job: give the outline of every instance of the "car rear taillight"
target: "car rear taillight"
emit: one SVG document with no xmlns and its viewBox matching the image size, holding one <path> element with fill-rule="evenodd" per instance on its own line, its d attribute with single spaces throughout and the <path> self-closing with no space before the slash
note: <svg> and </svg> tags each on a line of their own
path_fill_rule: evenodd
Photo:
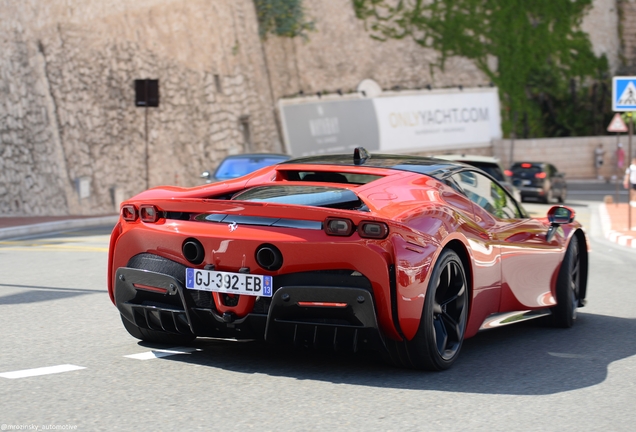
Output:
<svg viewBox="0 0 636 432">
<path fill-rule="evenodd" d="M 388 234 L 388 227 L 385 223 L 371 222 L 366 222 L 362 221 L 359 225 L 357 229 L 358 234 L 363 238 L 380 239 L 386 238 Z"/>
<path fill-rule="evenodd" d="M 540 172 L 535 174 L 535 178 L 543 179 L 546 178 L 547 174 L 544 172 Z"/>
<path fill-rule="evenodd" d="M 134 205 L 124 205 L 121 209 L 121 215 L 124 220 L 129 222 L 133 222 L 137 220 L 137 213 L 136 209 Z"/>
<path fill-rule="evenodd" d="M 139 210 L 139 214 L 140 218 L 143 222 L 150 223 L 156 223 L 159 219 L 159 212 L 155 206 L 151 205 L 142 205 Z"/>
<path fill-rule="evenodd" d="M 330 302 L 307 302 L 299 301 L 301 302 L 297 302 L 297 305 L 301 307 L 321 307 L 340 308 L 344 308 L 348 307 L 348 303 Z"/>
<path fill-rule="evenodd" d="M 504 170 L 504 174 L 508 177 L 512 177 L 513 176 L 513 172 L 510 170 Z"/>
<path fill-rule="evenodd" d="M 324 225 L 324 229 L 327 235 L 338 236 L 348 236 L 352 234 L 354 230 L 353 222 L 349 219 L 335 218 L 326 218 Z"/>
</svg>

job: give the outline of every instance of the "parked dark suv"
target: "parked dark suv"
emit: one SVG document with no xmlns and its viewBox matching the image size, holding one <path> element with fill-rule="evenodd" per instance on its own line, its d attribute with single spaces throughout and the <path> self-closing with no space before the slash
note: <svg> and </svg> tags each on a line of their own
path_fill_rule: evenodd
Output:
<svg viewBox="0 0 636 432">
<path fill-rule="evenodd" d="M 517 162 L 512 165 L 509 175 L 513 178 L 513 183 L 520 191 L 522 200 L 529 198 L 538 200 L 545 203 L 551 202 L 556 198 L 559 203 L 564 203 L 567 193 L 567 185 L 564 177 L 564 173 L 559 172 L 554 165 L 548 163 L 536 162 Z"/>
</svg>

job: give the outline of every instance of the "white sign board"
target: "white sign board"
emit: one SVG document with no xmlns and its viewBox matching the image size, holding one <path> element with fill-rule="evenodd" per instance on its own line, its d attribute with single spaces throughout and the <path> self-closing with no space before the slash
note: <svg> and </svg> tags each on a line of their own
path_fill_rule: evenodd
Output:
<svg viewBox="0 0 636 432">
<path fill-rule="evenodd" d="M 607 129 L 608 132 L 620 133 L 624 133 L 629 131 L 625 123 L 622 119 L 620 114 L 616 113 Z"/>
<path fill-rule="evenodd" d="M 614 77 L 613 80 L 612 91 L 613 111 L 623 112 L 628 111 L 636 111 L 636 77 Z"/>
<path fill-rule="evenodd" d="M 357 146 L 362 146 L 371 151 L 387 153 L 437 151 L 490 146 L 493 140 L 502 138 L 498 92 L 496 88 L 454 89 L 393 93 L 367 99 L 358 95 L 339 97 L 279 100 L 284 137 L 288 153 L 294 156 L 334 153 L 347 153 Z"/>
<path fill-rule="evenodd" d="M 490 145 L 492 140 L 501 138 L 501 121 L 498 95 L 496 91 L 484 91 L 483 90 L 447 93 L 435 93 L 410 96 L 377 98 L 373 99 L 380 133 L 380 150 L 384 152 L 404 151 L 441 150 L 451 148 L 481 147 Z"/>
</svg>

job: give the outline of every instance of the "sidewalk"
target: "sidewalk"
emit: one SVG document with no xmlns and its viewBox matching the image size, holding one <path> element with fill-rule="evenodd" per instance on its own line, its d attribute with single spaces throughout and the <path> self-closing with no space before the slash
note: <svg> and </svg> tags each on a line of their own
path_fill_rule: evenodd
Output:
<svg viewBox="0 0 636 432">
<path fill-rule="evenodd" d="M 0 217 L 0 240 L 10 238 L 45 233 L 77 228 L 98 226 L 103 225 L 115 225 L 118 219 L 117 213 L 112 215 L 92 216 L 36 216 L 14 217 Z"/>
<path fill-rule="evenodd" d="M 628 228 L 629 211 L 627 203 L 603 203 L 599 205 L 599 210 L 601 223 L 605 237 L 611 241 L 629 247 L 636 248 L 636 207 L 631 207 L 631 222 L 632 226 Z"/>
</svg>

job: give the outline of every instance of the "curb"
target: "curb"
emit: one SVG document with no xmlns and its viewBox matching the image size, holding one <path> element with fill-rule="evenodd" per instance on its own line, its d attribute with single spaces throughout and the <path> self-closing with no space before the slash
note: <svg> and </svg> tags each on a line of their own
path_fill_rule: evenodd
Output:
<svg viewBox="0 0 636 432">
<path fill-rule="evenodd" d="M 629 247 L 636 248 L 636 238 L 633 236 L 624 234 L 618 231 L 612 230 L 611 220 L 607 211 L 605 202 L 599 205 L 599 211 L 603 233 L 606 238 L 611 241 L 620 245 Z"/>
<path fill-rule="evenodd" d="M 114 227 L 118 220 L 119 215 L 115 215 L 113 216 L 98 217 L 92 218 L 72 219 L 60 221 L 41 223 L 5 228 L 0 228 L 0 240 L 8 238 L 50 232 L 69 229 L 105 225 L 111 225 Z"/>
</svg>

